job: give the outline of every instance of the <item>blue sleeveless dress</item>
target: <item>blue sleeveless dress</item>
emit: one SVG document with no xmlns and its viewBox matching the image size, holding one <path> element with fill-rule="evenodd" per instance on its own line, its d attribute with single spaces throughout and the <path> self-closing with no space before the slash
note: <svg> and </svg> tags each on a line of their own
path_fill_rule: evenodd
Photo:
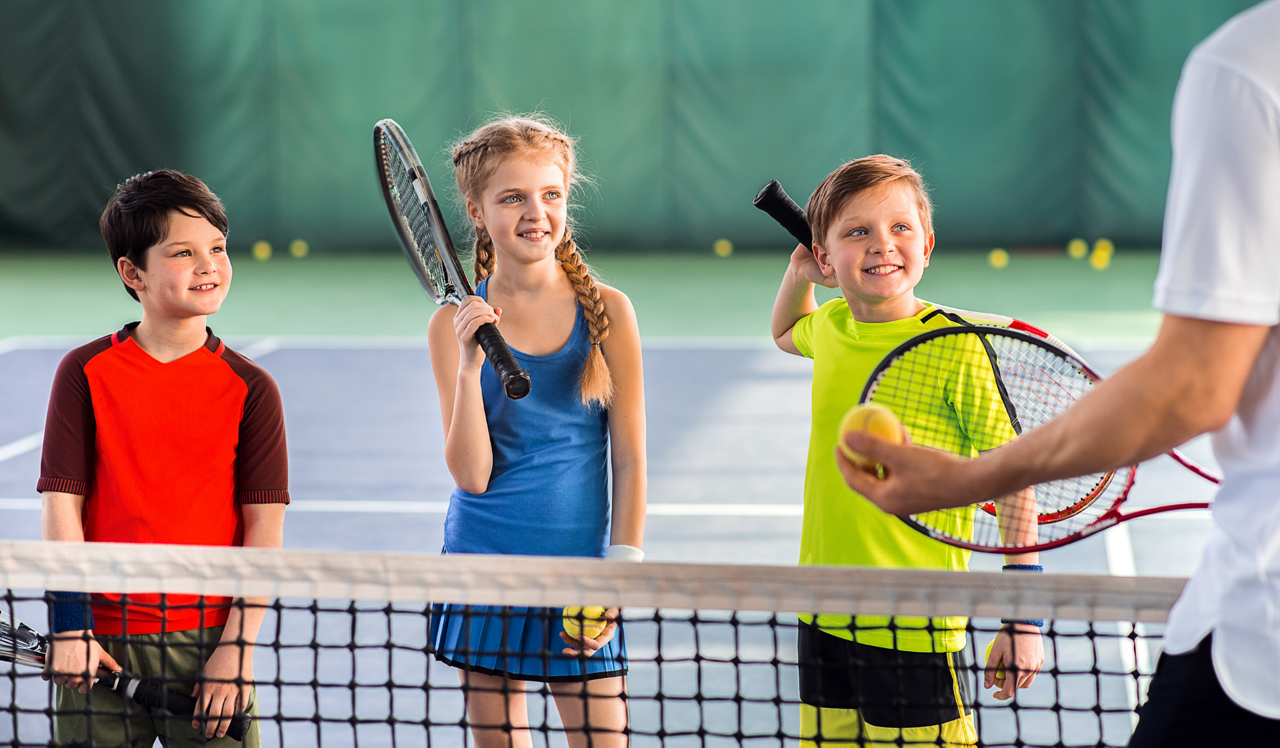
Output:
<svg viewBox="0 0 1280 748">
<path fill-rule="evenodd" d="M 483 366 L 481 386 L 493 453 L 492 475 L 483 495 L 453 489 L 444 525 L 444 552 L 592 557 L 604 557 L 609 522 L 607 412 L 581 404 L 578 381 L 590 349 L 588 325 L 579 305 L 571 337 L 561 350 L 547 355 L 531 355 L 512 349 L 515 356 L 531 376 L 532 392 L 521 400 L 508 400 L 491 366 Z M 589 657 L 563 656 L 561 609 L 435 604 L 430 621 L 430 636 L 436 659 L 461 669 L 525 680 L 557 682 L 620 676 L 628 670 L 621 624 L 612 641 Z M 477 286 L 476 294 L 487 299 L 487 279 Z"/>
</svg>

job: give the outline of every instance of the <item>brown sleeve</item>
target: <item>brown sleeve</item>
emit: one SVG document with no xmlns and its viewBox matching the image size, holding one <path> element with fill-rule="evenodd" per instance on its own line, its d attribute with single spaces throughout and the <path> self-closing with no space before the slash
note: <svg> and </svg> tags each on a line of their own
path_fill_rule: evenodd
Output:
<svg viewBox="0 0 1280 748">
<path fill-rule="evenodd" d="M 291 503 L 288 488 L 288 462 L 284 419 L 281 399 L 277 385 L 267 372 L 248 359 L 227 348 L 222 357 L 248 386 L 240 427 L 236 461 L 236 497 L 243 504 Z"/>
<path fill-rule="evenodd" d="M 94 449 L 96 430 L 96 421 L 85 367 L 92 358 L 112 346 L 108 336 L 69 352 L 62 360 L 56 372 L 52 387 L 44 430 L 40 477 L 36 488 L 37 492 L 51 491 L 84 496 L 89 495 L 94 469 Z"/>
</svg>

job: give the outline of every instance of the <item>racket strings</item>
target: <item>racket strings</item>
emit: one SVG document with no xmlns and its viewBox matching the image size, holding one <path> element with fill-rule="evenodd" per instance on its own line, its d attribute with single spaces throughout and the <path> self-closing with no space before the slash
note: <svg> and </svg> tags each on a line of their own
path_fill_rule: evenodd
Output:
<svg viewBox="0 0 1280 748">
<path fill-rule="evenodd" d="M 905 424 L 913 443 L 968 458 L 996 448 L 1054 419 L 1092 388 L 1095 379 L 1084 367 L 1065 355 L 994 328 L 981 333 L 959 328 L 923 338 L 880 366 L 864 399 L 890 408 Z M 915 514 L 911 520 L 930 535 L 985 549 L 1014 548 L 1052 541 L 1074 533 L 1096 520 L 1124 495 L 1128 476 L 1102 473 L 1043 483 L 991 503 Z"/>
<path fill-rule="evenodd" d="M 437 247 L 430 221 L 413 186 L 414 178 L 411 169 L 385 134 L 381 140 L 381 151 L 383 167 L 389 179 L 390 191 L 399 219 L 409 230 L 418 256 L 421 260 L 419 270 L 426 274 L 424 279 L 430 286 L 429 290 L 437 304 L 460 301 L 460 291 L 452 286 Z"/>
</svg>

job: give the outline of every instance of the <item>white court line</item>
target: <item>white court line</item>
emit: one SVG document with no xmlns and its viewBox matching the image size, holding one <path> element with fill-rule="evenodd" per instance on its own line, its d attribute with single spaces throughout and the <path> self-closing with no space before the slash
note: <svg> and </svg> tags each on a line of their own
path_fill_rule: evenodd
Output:
<svg viewBox="0 0 1280 748">
<path fill-rule="evenodd" d="M 1120 622 L 1117 641 L 1122 666 L 1126 672 L 1138 672 L 1138 677 L 1125 680 L 1126 697 L 1132 714 L 1132 726 L 1136 727 L 1136 710 L 1146 690 L 1150 676 L 1153 672 L 1150 650 L 1144 625 Z M 1102 532 L 1109 571 L 1114 576 L 1137 576 L 1131 533 L 1127 524 L 1121 523 Z M 1132 640 L 1132 649 L 1128 644 Z"/>
<path fill-rule="evenodd" d="M 42 431 L 27 436 L 5 445 L 0 446 L 0 463 L 29 452 L 42 447 L 43 433 Z"/>
<path fill-rule="evenodd" d="M 269 337 L 260 340 L 238 351 L 242 355 L 250 359 L 255 361 L 281 348 L 284 342 L 278 337 Z"/>
<path fill-rule="evenodd" d="M 444 514 L 448 507 L 448 501 L 315 500 L 299 499 L 289 505 L 288 512 L 319 513 L 361 513 Z M 803 506 L 798 504 L 649 504 L 647 514 L 654 516 L 699 516 L 764 517 L 803 516 Z M 0 498 L 0 511 L 41 510 L 41 500 L 37 498 Z"/>
</svg>

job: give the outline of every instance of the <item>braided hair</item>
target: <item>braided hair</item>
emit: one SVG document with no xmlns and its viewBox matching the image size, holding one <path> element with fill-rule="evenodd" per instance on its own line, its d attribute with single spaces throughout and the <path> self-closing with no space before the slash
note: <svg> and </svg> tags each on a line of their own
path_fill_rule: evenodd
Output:
<svg viewBox="0 0 1280 748">
<path fill-rule="evenodd" d="M 458 187 L 464 199 L 479 203 L 484 189 L 503 159 L 512 155 L 532 153 L 545 155 L 562 168 L 568 191 L 582 180 L 576 168 L 575 140 L 547 121 L 531 116 L 499 119 L 477 129 L 453 148 L 452 157 Z M 566 226 L 565 235 L 555 251 L 555 258 L 571 283 L 588 324 L 591 346 L 579 383 L 581 400 L 586 405 L 607 409 L 613 400 L 614 384 L 601 345 L 609 333 L 609 322 L 598 285 L 572 237 L 572 229 Z M 486 229 L 477 227 L 474 246 L 474 275 L 476 284 L 494 273 L 496 257 L 492 240 Z"/>
</svg>

